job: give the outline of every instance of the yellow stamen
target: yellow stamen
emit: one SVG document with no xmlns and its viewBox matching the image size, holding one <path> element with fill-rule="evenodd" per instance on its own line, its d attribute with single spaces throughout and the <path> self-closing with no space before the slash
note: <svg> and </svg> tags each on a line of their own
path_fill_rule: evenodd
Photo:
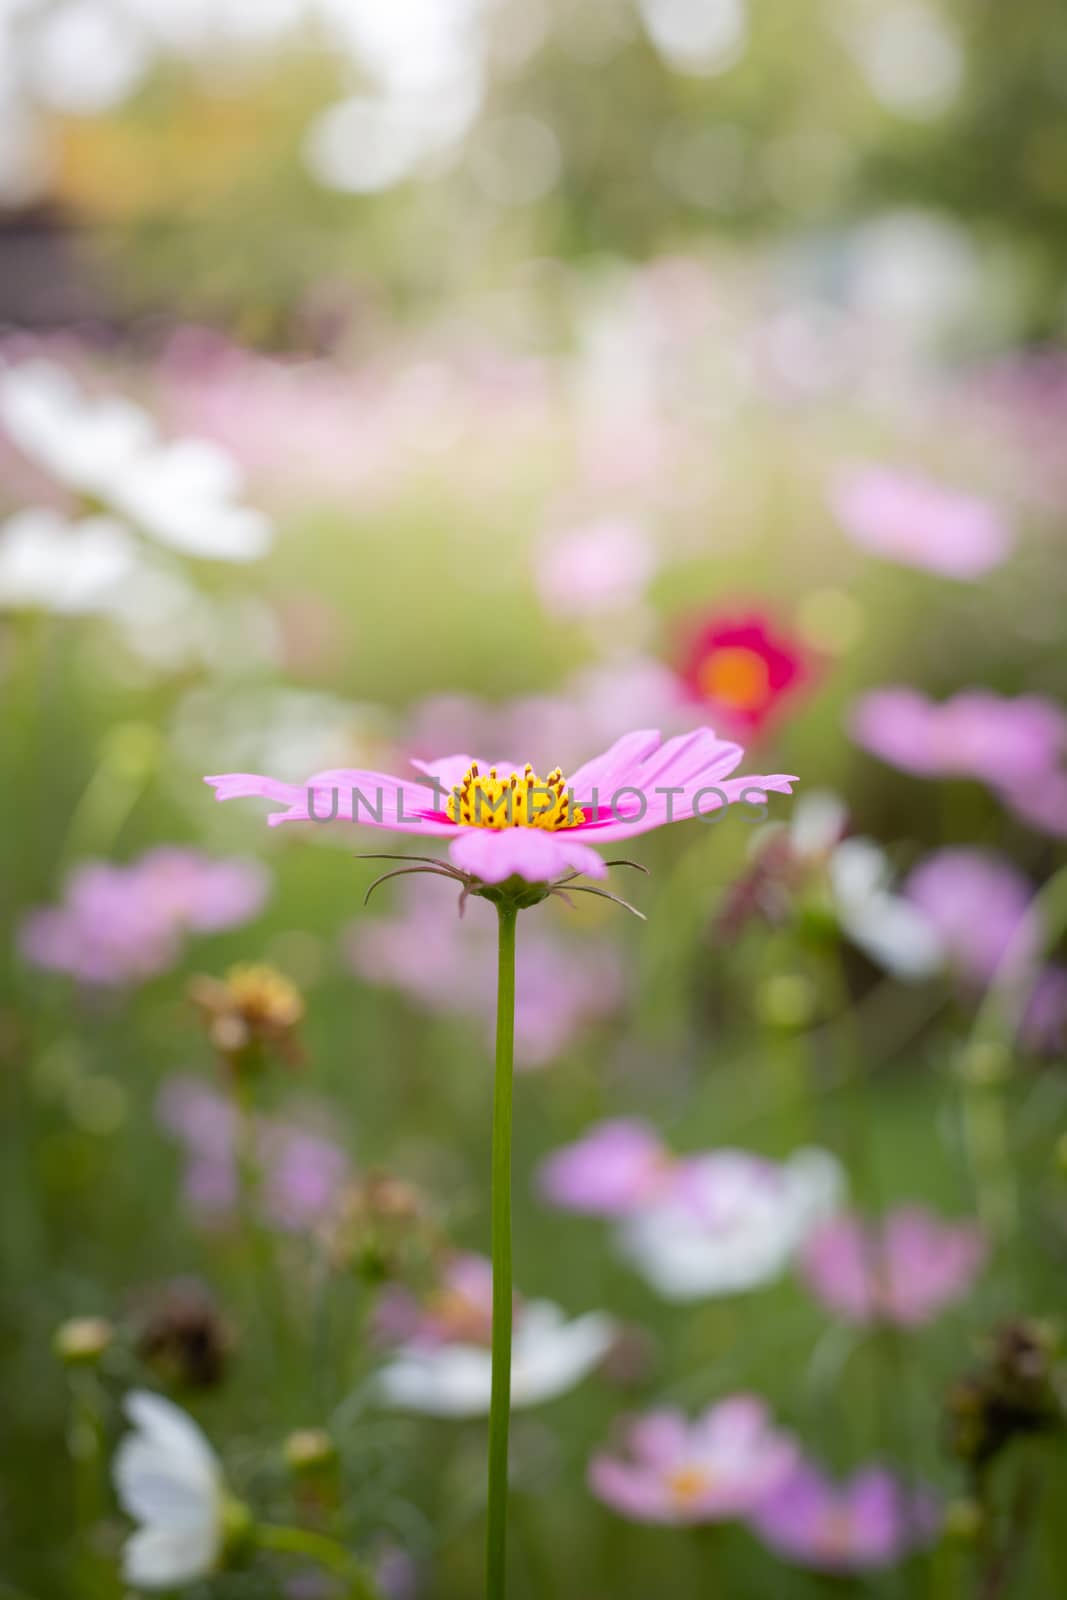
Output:
<svg viewBox="0 0 1067 1600">
<path fill-rule="evenodd" d="M 674 1471 L 667 1480 L 669 1491 L 676 1502 L 683 1507 L 690 1505 L 706 1493 L 711 1483 L 710 1475 L 700 1467 L 688 1466 Z"/>
<path fill-rule="evenodd" d="M 480 775 L 475 762 L 466 773 L 461 783 L 449 796 L 446 810 L 449 821 L 496 830 L 512 827 L 531 827 L 554 831 L 578 826 L 586 820 L 582 809 L 573 803 L 561 770 L 557 767 L 542 781 L 527 763 L 523 775 L 513 772 L 501 778 L 494 766 L 487 776 Z"/>
</svg>

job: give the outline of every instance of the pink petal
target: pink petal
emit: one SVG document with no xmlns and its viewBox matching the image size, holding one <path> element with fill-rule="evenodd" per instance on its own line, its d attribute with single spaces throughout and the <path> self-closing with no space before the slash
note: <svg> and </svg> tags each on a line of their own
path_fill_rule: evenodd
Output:
<svg viewBox="0 0 1067 1600">
<path fill-rule="evenodd" d="M 499 884 L 514 875 L 533 883 L 548 882 L 572 868 L 596 879 L 608 875 L 605 863 L 596 851 L 572 838 L 578 830 L 550 831 L 532 828 L 515 827 L 496 830 L 481 828 L 465 828 L 458 833 L 449 849 L 450 858 L 457 867 L 486 883 Z"/>
<path fill-rule="evenodd" d="M 302 785 L 287 784 L 261 775 L 237 773 L 205 778 L 205 782 L 215 788 L 217 799 L 261 797 L 279 802 L 287 809 L 270 813 L 268 820 L 271 826 L 290 821 L 352 821 L 392 831 L 446 837 L 456 834 L 456 825 L 441 819 L 442 795 L 426 782 L 415 779 L 405 781 L 384 773 L 358 769 L 331 769 L 314 774 Z"/>
</svg>

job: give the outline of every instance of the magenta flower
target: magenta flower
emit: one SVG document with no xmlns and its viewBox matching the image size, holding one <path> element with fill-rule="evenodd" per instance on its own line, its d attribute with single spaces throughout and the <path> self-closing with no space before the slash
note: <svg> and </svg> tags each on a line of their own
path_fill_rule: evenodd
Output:
<svg viewBox="0 0 1067 1600">
<path fill-rule="evenodd" d="M 856 742 L 892 766 L 922 777 L 971 777 L 987 784 L 1024 820 L 1050 833 L 1067 833 L 1067 776 L 1060 767 L 1067 750 L 1067 713 L 1054 702 L 1040 696 L 1003 697 L 981 689 L 964 690 L 943 703 L 932 702 L 918 690 L 894 686 L 863 695 L 853 708 L 850 730 Z"/>
<path fill-rule="evenodd" d="M 766 1405 L 755 1395 L 739 1394 L 720 1401 L 692 1423 L 675 1410 L 656 1410 L 636 1419 L 628 1430 L 626 1455 L 598 1454 L 590 1463 L 588 1478 L 592 1493 L 626 1517 L 643 1522 L 688 1525 L 748 1516 L 786 1479 L 798 1461 L 798 1449 L 791 1436 L 773 1426 Z"/>
<path fill-rule="evenodd" d="M 543 1195 L 553 1204 L 572 1211 L 606 1217 L 623 1217 L 659 1195 L 678 1165 L 656 1133 L 646 1123 L 633 1119 L 617 1119 L 598 1124 L 583 1138 L 551 1154 L 542 1165 L 538 1180 Z"/>
<path fill-rule="evenodd" d="M 193 849 L 165 846 L 150 851 L 133 863 L 86 862 L 69 876 L 60 906 L 33 908 L 24 918 L 17 937 L 22 955 L 32 964 L 46 970 L 65 972 L 88 984 L 110 988 L 139 984 L 170 969 L 179 960 L 184 933 L 209 933 L 242 925 L 258 913 L 267 898 L 270 881 L 265 868 L 249 860 L 214 860 Z"/>
<path fill-rule="evenodd" d="M 979 578 L 999 565 L 1010 552 L 1014 535 L 1002 516 L 985 500 L 946 487 L 920 475 L 872 465 L 855 465 L 840 472 L 831 494 L 831 504 L 838 521 L 856 544 L 886 559 L 963 580 Z"/>
<path fill-rule="evenodd" d="M 768 791 L 791 793 L 792 775 L 730 778 L 743 754 L 741 747 L 718 739 L 707 727 L 663 742 L 656 730 L 629 733 L 567 778 L 557 768 L 544 779 L 510 761 L 492 765 L 461 755 L 412 764 L 421 776 L 408 780 L 372 771 L 348 769 L 316 773 L 302 786 L 257 775 L 236 773 L 206 778 L 221 800 L 258 795 L 283 807 L 268 817 L 272 826 L 287 821 L 352 821 L 430 839 L 448 839 L 452 868 L 440 868 L 469 883 L 496 886 L 515 878 L 539 886 L 568 873 L 605 878 L 608 866 L 591 845 L 623 841 L 673 821 L 709 815 L 732 802 L 763 804 Z"/>
<path fill-rule="evenodd" d="M 348 1156 L 335 1142 L 310 1127 L 279 1118 L 255 1118 L 255 1147 L 262 1174 L 261 1204 L 264 1220 L 287 1232 L 307 1232 L 329 1218 L 352 1171 Z M 156 1107 L 158 1120 L 182 1145 L 186 1158 L 182 1187 L 189 1206 L 206 1222 L 226 1220 L 236 1212 L 239 1194 L 237 1158 L 237 1118 L 231 1102 L 194 1077 L 178 1075 L 164 1083 Z"/>
<path fill-rule="evenodd" d="M 886 1471 L 870 1467 L 837 1487 L 810 1464 L 801 1463 L 758 1508 L 750 1521 L 756 1532 L 773 1551 L 801 1565 L 828 1572 L 849 1573 L 890 1566 L 933 1539 L 939 1518 L 931 1495 L 909 1492 Z"/>
<path fill-rule="evenodd" d="M 951 964 L 963 979 L 984 988 L 992 979 L 1010 951 L 1013 960 L 1027 964 L 1036 952 L 1038 930 L 1027 916 L 1033 893 L 1029 883 L 1007 860 L 982 851 L 954 847 L 931 854 L 915 868 L 905 884 L 905 894 L 931 924 Z"/>
<path fill-rule="evenodd" d="M 809 1237 L 799 1257 L 800 1273 L 808 1288 L 827 1308 L 849 1322 L 863 1324 L 882 1320 L 908 1328 L 933 1320 L 945 1308 L 967 1294 L 984 1263 L 987 1251 L 984 1237 L 975 1223 L 948 1223 L 920 1207 L 904 1207 L 888 1214 L 879 1226 L 871 1226 L 855 1215 L 830 1219 Z"/>
</svg>

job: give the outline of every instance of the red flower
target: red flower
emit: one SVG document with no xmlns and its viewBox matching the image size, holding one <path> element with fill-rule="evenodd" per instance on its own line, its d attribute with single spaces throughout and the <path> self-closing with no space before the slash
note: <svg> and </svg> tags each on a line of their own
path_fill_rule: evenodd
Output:
<svg viewBox="0 0 1067 1600">
<path fill-rule="evenodd" d="M 694 698 L 715 709 L 721 719 L 737 728 L 752 731 L 761 730 L 778 709 L 781 701 L 809 678 L 808 664 L 798 641 L 784 634 L 773 634 L 765 618 L 757 613 L 733 618 L 717 617 L 701 626 L 693 638 L 681 674 Z"/>
</svg>

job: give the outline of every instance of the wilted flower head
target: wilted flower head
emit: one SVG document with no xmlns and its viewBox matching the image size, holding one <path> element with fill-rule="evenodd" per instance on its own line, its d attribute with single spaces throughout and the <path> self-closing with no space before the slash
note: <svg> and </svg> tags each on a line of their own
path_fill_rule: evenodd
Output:
<svg viewBox="0 0 1067 1600">
<path fill-rule="evenodd" d="M 397 1344 L 397 1351 L 378 1374 L 377 1387 L 382 1402 L 400 1409 L 440 1416 L 481 1416 L 489 1412 L 491 1387 L 492 1271 L 489 1262 L 474 1256 L 455 1256 L 447 1263 L 440 1285 L 421 1301 L 396 1288 L 383 1298 L 378 1321 L 379 1335 Z M 513 1409 L 542 1403 L 566 1392 L 597 1366 L 607 1353 L 615 1336 L 615 1325 L 607 1315 L 593 1311 L 568 1322 L 561 1308 L 547 1301 L 515 1301 L 513 1328 L 511 1402 Z"/>
<path fill-rule="evenodd" d="M 973 1223 L 947 1223 L 920 1207 L 903 1207 L 888 1214 L 878 1226 L 871 1226 L 854 1216 L 831 1218 L 809 1238 L 800 1255 L 800 1272 L 806 1284 L 825 1306 L 850 1322 L 889 1321 L 909 1328 L 932 1320 L 941 1310 L 968 1293 L 986 1258 L 986 1245 L 980 1229 Z"/>
<path fill-rule="evenodd" d="M 1014 1439 L 1067 1427 L 1064 1376 L 1055 1334 L 1047 1325 L 1019 1318 L 998 1328 L 987 1342 L 986 1358 L 982 1365 L 950 1387 L 946 1402 L 948 1444 L 954 1454 L 979 1473 Z"/>
<path fill-rule="evenodd" d="M 694 634 L 681 672 L 692 696 L 733 728 L 757 733 L 780 711 L 783 701 L 803 684 L 810 675 L 805 655 L 798 641 L 777 630 L 769 620 L 759 613 L 739 616 L 718 616 L 705 621 Z"/>
<path fill-rule="evenodd" d="M 889 560 L 963 580 L 979 578 L 999 565 L 1009 553 L 1014 539 L 1011 528 L 993 505 L 979 497 L 949 488 L 920 475 L 872 465 L 856 465 L 840 472 L 830 499 L 838 522 L 858 545 Z"/>
<path fill-rule="evenodd" d="M 263 1178 L 260 1199 L 266 1221 L 287 1231 L 300 1232 L 319 1227 L 333 1218 L 341 1191 L 350 1177 L 350 1161 L 339 1145 L 318 1130 L 276 1117 L 256 1117 L 253 1125 L 256 1154 Z M 237 1119 L 232 1103 L 194 1077 L 177 1075 L 166 1081 L 157 1102 L 157 1116 L 162 1126 L 182 1143 L 187 1159 L 184 1177 L 185 1196 L 192 1209 L 208 1221 L 226 1219 L 234 1214 L 238 1198 L 237 1142 L 239 1135 Z"/>
<path fill-rule="evenodd" d="M 164 846 L 127 865 L 98 862 L 83 863 L 68 877 L 61 905 L 30 910 L 19 929 L 19 947 L 26 960 L 47 970 L 66 972 L 86 983 L 105 987 L 138 984 L 169 969 L 180 959 L 182 938 L 188 932 L 208 933 L 242 925 L 260 911 L 269 890 L 269 876 L 258 863 L 238 860 L 213 860 L 194 850 Z"/>
<path fill-rule="evenodd" d="M 148 1298 L 139 1315 L 136 1342 L 137 1353 L 167 1387 L 182 1389 L 212 1388 L 221 1382 L 234 1341 L 233 1330 L 223 1315 L 215 1297 L 207 1286 L 196 1279 L 179 1277 Z"/>
<path fill-rule="evenodd" d="M 188 992 L 205 1021 L 211 1043 L 222 1059 L 235 1069 L 242 1070 L 260 1065 L 265 1055 L 275 1054 L 290 1066 L 301 1059 L 296 1033 L 305 1011 L 303 996 L 291 981 L 274 968 L 265 964 L 241 963 L 230 968 L 221 981 L 204 975 L 191 980 Z"/>
<path fill-rule="evenodd" d="M 755 1512 L 751 1523 L 765 1543 L 784 1558 L 819 1571 L 839 1573 L 861 1572 L 890 1566 L 931 1541 L 939 1521 L 935 1505 L 928 1493 L 913 1493 L 882 1468 L 867 1468 L 837 1487 L 814 1466 L 803 1462 Z"/>
<path fill-rule="evenodd" d="M 437 1242 L 436 1230 L 425 1198 L 418 1189 L 403 1180 L 384 1172 L 374 1172 L 346 1186 L 339 1198 L 336 1215 L 330 1222 L 330 1251 L 337 1266 L 349 1268 L 371 1283 L 402 1277 L 423 1265 Z"/>
<path fill-rule="evenodd" d="M 793 777 L 729 778 L 743 754 L 740 747 L 717 739 L 708 728 L 662 742 L 657 731 L 632 732 L 566 778 L 557 768 L 545 780 L 509 761 L 492 766 L 464 755 L 412 763 L 422 776 L 410 782 L 373 771 L 347 770 L 318 773 L 301 786 L 251 774 L 233 773 L 207 779 L 221 800 L 252 796 L 268 798 L 284 808 L 271 813 L 270 822 L 353 821 L 433 839 L 449 839 L 450 867 L 438 862 L 438 868 L 474 892 L 494 894 L 511 880 L 528 886 L 534 900 L 550 892 L 561 874 L 606 877 L 607 865 L 591 846 L 627 839 L 671 822 L 710 814 L 734 802 L 764 803 L 767 790 L 790 793 Z M 573 884 L 569 892 L 593 892 Z"/>
<path fill-rule="evenodd" d="M 627 1431 L 625 1457 L 602 1452 L 591 1460 L 587 1479 L 594 1494 L 621 1514 L 643 1522 L 693 1524 L 750 1516 L 794 1468 L 799 1454 L 793 1438 L 773 1426 L 767 1407 L 758 1397 L 740 1393 L 718 1402 L 692 1423 L 675 1410 L 652 1411 L 634 1421 Z"/>
</svg>

